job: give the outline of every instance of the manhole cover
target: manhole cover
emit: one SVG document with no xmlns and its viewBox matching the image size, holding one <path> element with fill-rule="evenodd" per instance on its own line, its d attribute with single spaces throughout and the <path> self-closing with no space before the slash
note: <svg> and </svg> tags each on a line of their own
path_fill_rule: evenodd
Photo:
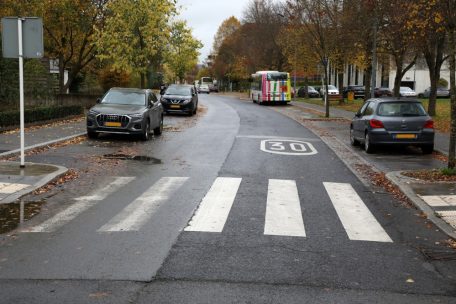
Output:
<svg viewBox="0 0 456 304">
<path fill-rule="evenodd" d="M 456 250 L 444 249 L 438 249 L 422 248 L 420 250 L 425 257 L 430 260 L 439 260 L 443 261 L 452 260 L 456 260 Z"/>
</svg>

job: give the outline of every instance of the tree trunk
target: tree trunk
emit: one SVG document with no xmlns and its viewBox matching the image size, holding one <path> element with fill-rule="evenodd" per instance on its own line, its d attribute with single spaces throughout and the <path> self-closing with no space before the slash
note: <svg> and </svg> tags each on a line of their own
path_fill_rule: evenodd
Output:
<svg viewBox="0 0 456 304">
<path fill-rule="evenodd" d="M 393 96 L 398 97 L 400 96 L 400 89 L 403 73 L 402 75 L 402 70 L 403 62 L 402 57 L 398 58 L 395 58 L 396 66 L 396 73 L 395 77 L 394 82 Z"/>
<path fill-rule="evenodd" d="M 369 100 L 367 99 L 374 97 L 372 96 L 371 95 L 371 88 L 372 70 L 372 64 L 368 65 L 365 71 L 365 96 L 364 100 Z"/>
<path fill-rule="evenodd" d="M 344 100 L 342 92 L 341 94 L 343 87 L 343 80 L 344 74 L 343 72 L 339 72 L 338 75 L 338 84 L 339 92 L 341 96 L 340 101 L 339 103 L 342 104 L 344 103 Z"/>
<path fill-rule="evenodd" d="M 328 80 L 329 82 L 328 75 L 328 65 L 327 60 L 325 64 L 324 63 L 325 75 L 325 84 L 324 82 L 325 90 L 324 94 L 325 106 L 325 116 L 327 119 L 330 115 L 329 110 L 329 102 L 328 85 Z"/>
<path fill-rule="evenodd" d="M 59 53 L 59 90 L 60 94 L 66 94 L 67 92 L 66 88 L 65 87 L 65 74 L 64 57 L 62 52 L 60 55 Z"/>
<path fill-rule="evenodd" d="M 146 83 L 146 77 L 144 72 L 141 72 L 140 75 L 141 81 L 140 79 L 141 83 L 141 85 L 140 83 L 142 89 L 144 89 L 146 86 L 145 81 Z"/>
<path fill-rule="evenodd" d="M 450 80 L 451 102 L 451 117 L 450 140 L 449 147 L 448 168 L 454 169 L 456 164 L 455 156 L 456 148 L 456 78 L 455 74 L 456 72 L 456 59 L 455 57 L 456 53 L 456 49 L 455 32 L 454 28 L 450 28 L 449 34 L 450 66 Z"/>
</svg>

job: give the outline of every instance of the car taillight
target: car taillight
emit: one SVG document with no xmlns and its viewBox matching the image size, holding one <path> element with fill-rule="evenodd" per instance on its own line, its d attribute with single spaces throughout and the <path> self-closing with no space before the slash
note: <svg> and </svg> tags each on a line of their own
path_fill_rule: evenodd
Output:
<svg viewBox="0 0 456 304">
<path fill-rule="evenodd" d="M 384 128 L 384 127 L 383 123 L 379 120 L 375 119 L 371 119 L 370 122 L 371 129 L 372 128 Z"/>
<path fill-rule="evenodd" d="M 434 129 L 434 122 L 431 118 L 431 120 L 426 121 L 423 128 L 432 129 Z"/>
</svg>

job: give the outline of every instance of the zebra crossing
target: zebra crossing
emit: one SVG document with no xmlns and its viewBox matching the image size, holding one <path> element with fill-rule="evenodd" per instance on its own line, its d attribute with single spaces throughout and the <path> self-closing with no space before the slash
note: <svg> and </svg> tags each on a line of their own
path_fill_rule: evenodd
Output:
<svg viewBox="0 0 456 304">
<path fill-rule="evenodd" d="M 305 215 L 302 211 L 301 205 L 305 206 L 306 199 L 300 200 L 298 186 L 295 180 L 275 179 L 268 179 L 267 196 L 265 203 L 264 227 L 262 227 L 264 235 L 296 237 L 307 238 L 304 219 Z M 366 241 L 390 243 L 393 241 L 362 200 L 350 183 L 323 182 L 322 186 L 325 190 L 349 239 L 355 241 Z M 191 179 L 187 177 L 162 177 L 118 213 L 97 229 L 97 233 L 139 231 L 152 217 L 161 206 L 171 201 L 172 195 Z M 189 232 L 223 233 L 224 228 L 234 204 L 243 179 L 235 177 L 217 177 L 197 208 L 184 231 Z M 56 231 L 90 209 L 104 201 L 109 201 L 109 197 L 120 191 L 124 191 L 129 184 L 135 181 L 135 177 L 114 177 L 113 181 L 89 195 L 76 198 L 73 204 L 41 223 L 29 228 L 25 228 L 20 232 L 41 233 L 47 233 Z"/>
</svg>

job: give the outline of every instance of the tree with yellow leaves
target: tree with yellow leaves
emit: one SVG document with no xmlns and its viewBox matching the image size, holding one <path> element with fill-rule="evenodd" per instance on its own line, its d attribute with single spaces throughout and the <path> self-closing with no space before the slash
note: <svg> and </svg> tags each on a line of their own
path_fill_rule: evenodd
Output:
<svg viewBox="0 0 456 304">
<path fill-rule="evenodd" d="M 146 86 L 146 73 L 150 64 L 155 60 L 156 56 L 162 56 L 163 46 L 168 44 L 170 36 L 170 25 L 168 21 L 176 12 L 175 0 L 111 0 L 107 7 L 110 12 L 110 16 L 106 20 L 104 28 L 98 32 L 98 38 L 97 45 L 99 49 L 99 59 L 112 62 L 114 68 L 139 74 L 141 78 L 141 88 Z"/>
</svg>

